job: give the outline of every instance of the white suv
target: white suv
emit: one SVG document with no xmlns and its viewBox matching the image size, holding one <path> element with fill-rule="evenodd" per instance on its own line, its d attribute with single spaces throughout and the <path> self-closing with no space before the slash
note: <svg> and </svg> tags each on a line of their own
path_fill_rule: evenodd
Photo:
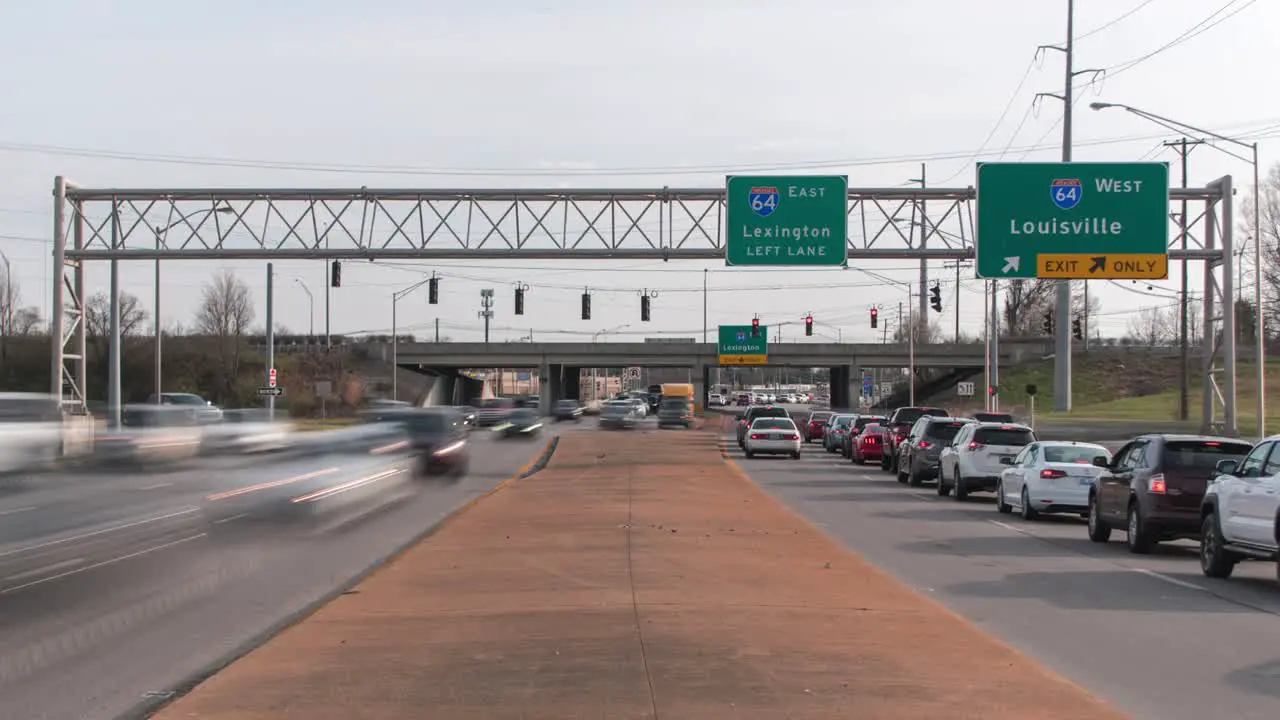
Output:
<svg viewBox="0 0 1280 720">
<path fill-rule="evenodd" d="M 1208 486 L 1201 505 L 1202 525 L 1201 529 L 1200 560 L 1203 573 L 1208 577 L 1223 578 L 1230 576 L 1236 564 L 1243 559 L 1276 560 L 1280 553 L 1280 434 L 1262 440 L 1241 461 L 1221 460 L 1216 468 L 1218 475 Z M 1276 575 L 1280 580 L 1280 564 Z"/>
<path fill-rule="evenodd" d="M 964 426 L 941 452 L 937 494 L 946 497 L 954 488 L 956 500 L 965 500 L 971 491 L 995 492 L 1003 470 L 1007 467 L 1005 459 L 1011 460 L 1027 445 L 1036 441 L 1036 435 L 1030 427 L 1021 424 L 982 422 Z"/>
</svg>

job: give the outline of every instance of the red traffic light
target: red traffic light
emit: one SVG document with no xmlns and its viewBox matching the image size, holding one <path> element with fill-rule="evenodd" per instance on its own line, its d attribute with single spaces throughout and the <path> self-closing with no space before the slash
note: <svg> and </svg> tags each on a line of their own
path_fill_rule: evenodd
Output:
<svg viewBox="0 0 1280 720">
<path fill-rule="evenodd" d="M 760 322 L 758 318 L 753 318 L 752 321 L 752 327 L 755 328 L 759 328 Z"/>
</svg>

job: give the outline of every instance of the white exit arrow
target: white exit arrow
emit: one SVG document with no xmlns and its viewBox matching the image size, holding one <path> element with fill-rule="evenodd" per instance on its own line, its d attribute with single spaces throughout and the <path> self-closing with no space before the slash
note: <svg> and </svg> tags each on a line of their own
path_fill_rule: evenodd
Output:
<svg viewBox="0 0 1280 720">
<path fill-rule="evenodd" d="M 1005 257 L 1005 264 L 1001 273 L 1018 272 L 1020 264 L 1020 256 Z"/>
</svg>

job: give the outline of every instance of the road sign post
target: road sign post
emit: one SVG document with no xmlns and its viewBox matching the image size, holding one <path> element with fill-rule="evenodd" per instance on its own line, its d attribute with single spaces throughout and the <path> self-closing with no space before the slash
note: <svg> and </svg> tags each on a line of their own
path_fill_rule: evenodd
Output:
<svg viewBox="0 0 1280 720">
<path fill-rule="evenodd" d="M 726 266 L 844 266 L 847 262 L 848 208 L 848 181 L 846 176 L 726 176 Z"/>
<path fill-rule="evenodd" d="M 752 327 L 748 325 L 736 326 L 723 326 L 719 327 L 718 344 L 719 365 L 767 365 L 767 326 L 760 325 L 758 336 L 752 336 Z"/>
<path fill-rule="evenodd" d="M 870 376 L 864 376 L 862 386 L 863 395 L 869 397 L 874 396 L 874 379 Z"/>
<path fill-rule="evenodd" d="M 975 383 L 971 381 L 957 383 L 957 394 L 962 397 L 973 397 L 975 390 Z"/>
<path fill-rule="evenodd" d="M 981 163 L 977 169 L 977 192 L 976 277 L 994 279 L 1165 279 L 1168 274 L 1169 219 L 1168 214 L 1169 175 L 1166 163 L 1139 162 L 1131 163 Z"/>
</svg>

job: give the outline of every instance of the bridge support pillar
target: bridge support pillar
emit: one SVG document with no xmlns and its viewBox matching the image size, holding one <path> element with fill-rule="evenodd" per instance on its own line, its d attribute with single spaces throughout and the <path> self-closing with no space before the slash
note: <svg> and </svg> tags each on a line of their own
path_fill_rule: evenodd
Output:
<svg viewBox="0 0 1280 720">
<path fill-rule="evenodd" d="M 853 378 L 852 366 L 846 365 L 841 365 L 828 368 L 830 382 L 831 408 L 841 410 L 856 410 L 855 395 L 851 393 Z"/>
<path fill-rule="evenodd" d="M 559 378 L 560 376 L 561 389 L 557 399 L 564 399 L 581 400 L 581 368 L 572 366 L 561 366 Z"/>
<path fill-rule="evenodd" d="M 694 402 L 699 408 L 704 409 L 708 407 L 709 393 L 710 386 L 709 377 L 711 368 L 709 366 L 700 364 L 693 367 L 691 373 L 691 382 L 694 387 Z"/>
<path fill-rule="evenodd" d="M 550 413 L 555 402 L 560 398 L 562 393 L 561 386 L 562 381 L 561 374 L 561 366 L 556 364 L 543 364 L 538 368 L 539 378 L 539 410 L 541 414 L 546 415 Z"/>
</svg>

